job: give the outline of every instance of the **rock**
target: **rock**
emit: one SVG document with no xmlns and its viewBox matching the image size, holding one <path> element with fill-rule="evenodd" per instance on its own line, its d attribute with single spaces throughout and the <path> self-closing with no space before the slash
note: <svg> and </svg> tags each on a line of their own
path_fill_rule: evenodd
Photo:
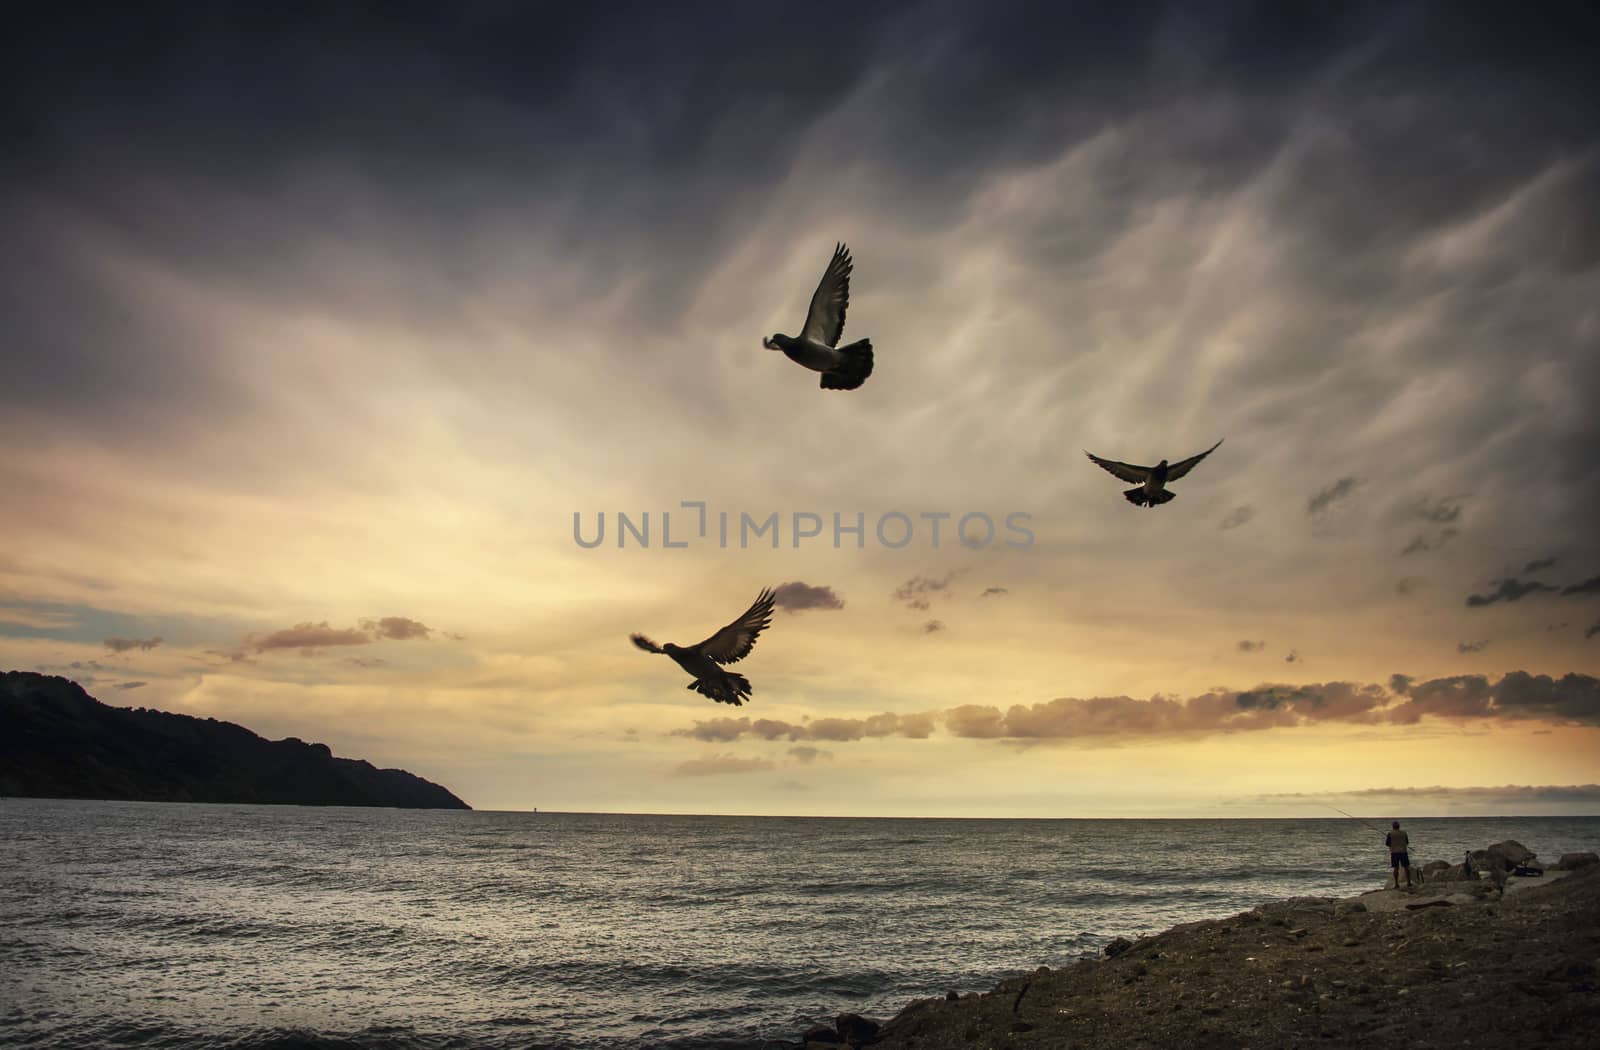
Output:
<svg viewBox="0 0 1600 1050">
<path fill-rule="evenodd" d="M 1557 863 L 1553 866 L 1553 870 L 1562 870 L 1569 871 L 1576 870 L 1596 864 L 1600 864 L 1600 856 L 1593 852 L 1563 853 Z"/>
<path fill-rule="evenodd" d="M 1348 914 L 1357 913 L 1364 913 L 1368 911 L 1367 905 L 1363 902 L 1359 901 L 1349 901 L 1337 905 L 1334 912 L 1335 918 L 1341 918 Z"/>
<path fill-rule="evenodd" d="M 1447 872 L 1453 867 L 1448 861 L 1436 860 L 1428 862 L 1421 870 L 1425 879 L 1432 881 L 1436 874 L 1440 872 Z"/>
<path fill-rule="evenodd" d="M 1527 863 L 1535 857 L 1534 853 L 1514 840 L 1506 840 L 1488 847 L 1488 853 L 1501 859 L 1503 867 L 1508 870 Z"/>
<path fill-rule="evenodd" d="M 823 1044 L 837 1046 L 841 1040 L 835 1029 L 826 1025 L 817 1025 L 807 1030 L 802 1037 L 802 1041 L 806 1044 Z"/>
<path fill-rule="evenodd" d="M 1468 853 L 1468 858 L 1475 873 L 1486 873 L 1496 869 L 1504 871 L 1507 867 L 1504 857 L 1493 853 L 1488 850 L 1475 850 Z"/>
<path fill-rule="evenodd" d="M 845 1013 L 837 1017 L 835 1026 L 842 1041 L 852 1046 L 862 1046 L 877 1040 L 881 1027 L 880 1023 L 853 1013 Z"/>
<path fill-rule="evenodd" d="M 1119 937 L 1107 944 L 1104 949 L 1104 954 L 1106 958 L 1113 958 L 1125 952 L 1133 947 L 1133 942 L 1125 938 Z"/>
<path fill-rule="evenodd" d="M 959 993 L 952 989 L 947 991 L 945 998 L 948 1001 L 954 1001 L 959 1000 L 960 996 Z"/>
</svg>

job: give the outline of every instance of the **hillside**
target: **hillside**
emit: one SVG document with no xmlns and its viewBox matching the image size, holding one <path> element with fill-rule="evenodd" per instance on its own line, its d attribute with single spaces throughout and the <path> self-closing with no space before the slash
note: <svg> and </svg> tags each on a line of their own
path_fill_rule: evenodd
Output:
<svg viewBox="0 0 1600 1050">
<path fill-rule="evenodd" d="M 151 801 L 363 806 L 470 809 L 468 805 L 441 786 L 399 769 L 379 769 L 364 760 L 334 757 L 327 746 L 291 738 L 271 742 L 237 724 L 140 708 L 120 708 L 103 704 L 66 678 L 16 671 L 0 673 L 0 796 L 105 799 Z"/>
</svg>

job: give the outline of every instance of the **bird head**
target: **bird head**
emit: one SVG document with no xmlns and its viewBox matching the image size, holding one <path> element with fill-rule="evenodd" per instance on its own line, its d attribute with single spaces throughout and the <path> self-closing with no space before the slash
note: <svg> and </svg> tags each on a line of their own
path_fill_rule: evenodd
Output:
<svg viewBox="0 0 1600 1050">
<path fill-rule="evenodd" d="M 1155 469 L 1160 470 L 1168 467 L 1168 460 L 1163 459 L 1160 460 Z"/>
<path fill-rule="evenodd" d="M 786 338 L 780 334 L 776 334 L 763 339 L 762 343 L 765 348 L 769 350 L 782 350 L 782 341 Z"/>
</svg>

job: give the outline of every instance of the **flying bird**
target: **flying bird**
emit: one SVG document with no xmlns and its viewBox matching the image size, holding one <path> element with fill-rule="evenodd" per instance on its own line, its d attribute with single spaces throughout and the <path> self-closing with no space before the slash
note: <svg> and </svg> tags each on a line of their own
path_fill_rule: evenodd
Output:
<svg viewBox="0 0 1600 1050">
<path fill-rule="evenodd" d="M 1086 451 L 1089 460 L 1121 480 L 1136 484 L 1135 488 L 1125 490 L 1124 497 L 1134 505 L 1155 506 L 1172 500 L 1177 494 L 1165 488 L 1166 483 L 1183 477 L 1221 444 L 1220 440 L 1204 452 L 1172 464 L 1163 459 L 1153 467 L 1135 465 L 1104 459 Z"/>
<path fill-rule="evenodd" d="M 873 367 L 873 348 L 868 338 L 841 347 L 837 345 L 842 333 L 849 301 L 849 287 L 853 264 L 849 249 L 840 242 L 812 298 L 804 326 L 798 338 L 778 333 L 763 340 L 763 346 L 770 350 L 782 350 L 792 361 L 821 374 L 821 389 L 853 390 L 861 386 L 871 374 Z"/>
<path fill-rule="evenodd" d="M 718 702 L 740 706 L 752 693 L 751 683 L 742 675 L 725 671 L 722 666 L 735 663 L 748 655 L 761 631 L 769 625 L 774 608 L 774 591 L 763 589 L 751 607 L 737 619 L 697 645 L 681 647 L 672 643 L 658 645 L 642 634 L 632 633 L 631 640 L 639 648 L 650 653 L 665 653 L 695 679 L 686 687 Z"/>
</svg>

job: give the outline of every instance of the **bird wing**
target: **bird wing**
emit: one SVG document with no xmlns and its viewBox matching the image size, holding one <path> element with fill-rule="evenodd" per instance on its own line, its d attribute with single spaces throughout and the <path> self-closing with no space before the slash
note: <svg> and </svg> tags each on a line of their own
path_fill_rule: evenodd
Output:
<svg viewBox="0 0 1600 1050">
<path fill-rule="evenodd" d="M 1221 444 L 1223 440 L 1219 440 L 1216 444 L 1206 451 L 1169 466 L 1168 475 L 1168 480 L 1172 481 L 1183 477 L 1189 472 Z"/>
<path fill-rule="evenodd" d="M 764 588 L 754 603 L 743 615 L 694 648 L 718 664 L 732 664 L 749 654 L 760 632 L 768 626 L 774 609 L 774 593 Z"/>
<path fill-rule="evenodd" d="M 1104 459 L 1087 452 L 1085 453 L 1092 462 L 1101 467 L 1119 479 L 1132 484 L 1141 484 L 1148 480 L 1152 468 L 1128 464 L 1122 462 Z"/>
<path fill-rule="evenodd" d="M 849 286 L 853 263 L 849 249 L 840 242 L 812 298 L 801 337 L 828 346 L 835 346 L 842 334 L 849 300 Z"/>
<path fill-rule="evenodd" d="M 644 635 L 637 633 L 630 635 L 631 640 L 635 646 L 647 652 L 659 654 L 665 652 L 662 648 Z"/>
</svg>

